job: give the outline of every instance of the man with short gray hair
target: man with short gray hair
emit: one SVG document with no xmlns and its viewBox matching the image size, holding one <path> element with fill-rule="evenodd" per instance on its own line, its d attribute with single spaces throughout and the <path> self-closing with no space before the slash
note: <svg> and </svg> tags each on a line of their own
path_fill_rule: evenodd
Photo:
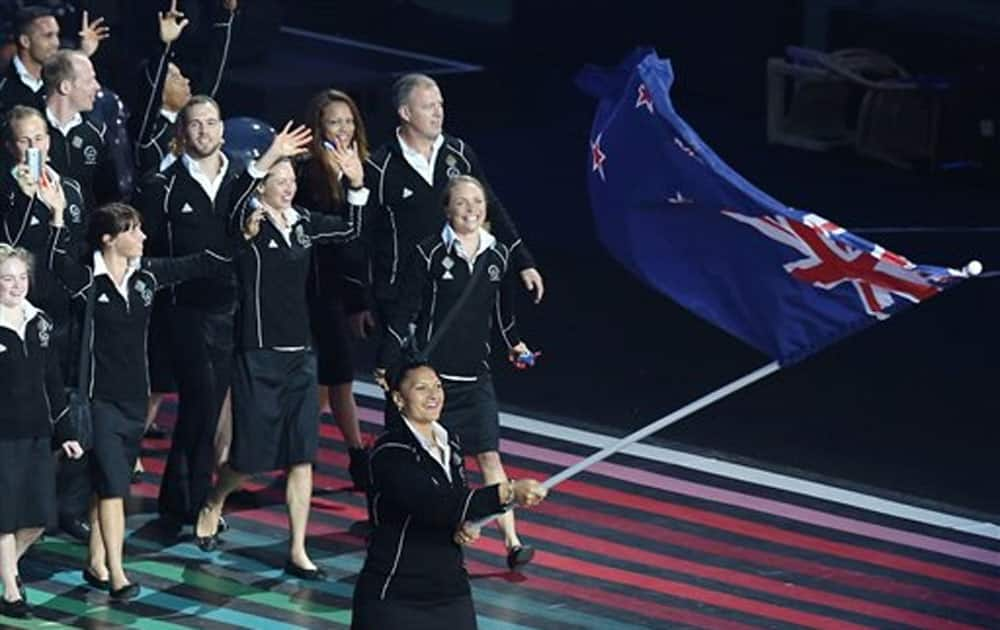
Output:
<svg viewBox="0 0 1000 630">
<path fill-rule="evenodd" d="M 366 180 L 375 196 L 371 231 L 369 237 L 374 301 L 382 318 L 398 297 L 397 281 L 403 260 L 423 238 L 441 230 L 445 220 L 441 203 L 443 190 L 451 178 L 458 175 L 471 175 L 483 183 L 487 193 L 488 219 L 495 234 L 512 248 L 513 267 L 518 270 L 524 284 L 538 303 L 543 297 L 544 285 L 531 254 L 523 243 L 511 218 L 490 187 L 478 158 L 470 145 L 461 139 L 443 133 L 444 101 L 437 83 L 427 75 L 412 73 L 399 78 L 393 86 L 393 97 L 400 123 L 396 130 L 396 137 L 376 150 L 366 161 Z"/>
<path fill-rule="evenodd" d="M 106 134 L 108 126 L 91 115 L 96 97 L 100 88 L 93 65 L 85 54 L 72 50 L 59 50 L 47 61 L 43 70 L 43 78 L 47 95 L 45 114 L 49 124 L 51 141 L 50 160 L 56 171 L 79 182 L 82 186 L 87 208 L 94 208 L 98 206 L 95 187 L 98 175 L 108 175 Z"/>
</svg>

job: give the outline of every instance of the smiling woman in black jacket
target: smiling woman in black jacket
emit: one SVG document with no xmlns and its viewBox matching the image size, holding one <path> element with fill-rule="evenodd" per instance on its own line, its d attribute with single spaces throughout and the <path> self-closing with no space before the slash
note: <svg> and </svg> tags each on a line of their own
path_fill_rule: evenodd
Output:
<svg viewBox="0 0 1000 630">
<path fill-rule="evenodd" d="M 425 363 L 410 363 L 401 368 L 393 379 L 391 397 L 402 416 L 402 426 L 380 437 L 370 455 L 371 480 L 369 503 L 373 531 L 369 540 L 367 557 L 354 591 L 352 629 L 357 630 L 382 630 L 391 628 L 467 630 L 477 628 L 468 575 L 464 566 L 462 546 L 471 544 L 480 536 L 474 521 L 516 505 L 535 506 L 545 498 L 546 490 L 535 480 L 508 481 L 475 489 L 468 488 L 460 446 L 437 421 L 444 406 L 444 389 L 436 371 Z"/>
<path fill-rule="evenodd" d="M 91 354 L 93 368 L 86 396 L 90 399 L 93 419 L 94 439 L 91 474 L 95 491 L 90 511 L 91 527 L 88 563 L 82 574 L 89 585 L 109 592 L 113 599 L 126 600 L 138 596 L 141 587 L 126 576 L 123 566 L 123 546 L 125 530 L 124 498 L 129 494 L 131 472 L 139 453 L 149 393 L 146 350 L 147 331 L 155 292 L 170 285 L 195 278 L 228 273 L 230 262 L 208 252 L 177 258 L 142 259 L 145 238 L 140 216 L 134 207 L 120 203 L 106 204 L 93 212 L 88 223 L 86 264 L 78 263 L 67 251 L 72 249 L 62 224 L 65 201 L 58 194 L 58 189 L 46 184 L 55 229 L 49 264 L 75 299 L 84 304 L 93 290 L 93 331 L 89 339 L 81 340 Z"/>
<path fill-rule="evenodd" d="M 52 437 L 67 456 L 78 459 L 82 454 L 80 446 L 67 434 L 66 405 L 56 352 L 50 345 L 53 322 L 49 317 L 26 300 L 33 257 L 24 249 L 0 244 L 0 373 L 3 377 L 0 381 L 0 467 L 0 571 L 4 592 L 0 607 L 0 614 L 16 617 L 27 617 L 30 613 L 20 581 L 17 565 L 19 559 L 42 532 L 48 519 L 47 509 L 55 502 L 55 475 L 51 455 Z"/>
</svg>

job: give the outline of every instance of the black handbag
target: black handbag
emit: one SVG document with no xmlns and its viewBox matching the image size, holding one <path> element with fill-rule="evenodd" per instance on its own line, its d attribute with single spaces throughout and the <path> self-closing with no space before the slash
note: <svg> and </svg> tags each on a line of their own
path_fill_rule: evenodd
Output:
<svg viewBox="0 0 1000 630">
<path fill-rule="evenodd" d="M 78 385 L 76 389 L 70 389 L 68 396 L 68 420 L 73 435 L 84 451 L 89 450 L 93 445 L 93 425 L 91 412 L 90 387 L 92 360 L 92 348 L 96 291 L 93 275 L 87 291 L 86 306 L 81 335 L 79 356 Z"/>
</svg>

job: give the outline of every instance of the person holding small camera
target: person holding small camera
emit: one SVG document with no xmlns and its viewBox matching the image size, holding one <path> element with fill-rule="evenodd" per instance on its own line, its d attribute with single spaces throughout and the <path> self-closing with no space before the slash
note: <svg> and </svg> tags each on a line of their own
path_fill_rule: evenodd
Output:
<svg viewBox="0 0 1000 630">
<path fill-rule="evenodd" d="M 0 170 L 0 241 L 26 249 L 39 261 L 47 261 L 55 188 L 65 201 L 64 220 L 73 242 L 82 243 L 87 216 L 87 209 L 80 184 L 75 180 L 60 173 L 50 164 L 48 158 L 51 144 L 48 125 L 40 110 L 16 104 L 4 116 L 5 155 Z M 75 357 L 69 350 L 71 337 L 80 333 L 74 327 L 69 297 L 46 264 L 39 264 L 34 274 L 29 299 L 52 319 L 54 327 L 50 334 L 60 360 L 64 383 L 74 383 Z M 78 459 L 60 461 L 57 468 L 58 522 L 60 528 L 78 540 L 86 541 L 90 535 L 87 514 L 91 491 L 87 469 L 89 455 Z M 81 253 L 78 249 L 70 254 L 75 256 Z"/>
</svg>

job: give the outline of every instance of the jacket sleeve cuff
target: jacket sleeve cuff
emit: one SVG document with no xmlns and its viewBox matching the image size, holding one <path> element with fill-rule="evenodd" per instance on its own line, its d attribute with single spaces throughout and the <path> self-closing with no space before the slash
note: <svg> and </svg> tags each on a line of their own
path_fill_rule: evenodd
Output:
<svg viewBox="0 0 1000 630">
<path fill-rule="evenodd" d="M 370 193 L 369 189 L 365 187 L 358 189 L 348 189 L 346 197 L 348 204 L 355 206 L 363 206 L 367 205 Z"/>
<path fill-rule="evenodd" d="M 257 161 L 253 160 L 248 164 L 247 169 L 248 172 L 253 178 L 258 180 L 267 177 L 268 173 L 267 171 L 262 170 L 257 167 Z"/>
</svg>

